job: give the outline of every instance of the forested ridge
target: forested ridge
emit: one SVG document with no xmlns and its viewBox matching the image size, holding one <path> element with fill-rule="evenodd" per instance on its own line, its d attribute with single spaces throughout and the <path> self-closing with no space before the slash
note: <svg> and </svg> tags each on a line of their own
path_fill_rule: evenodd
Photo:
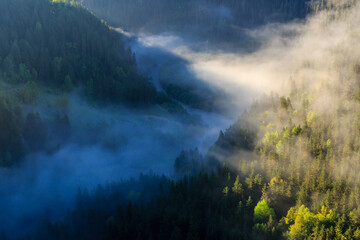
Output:
<svg viewBox="0 0 360 240">
<path fill-rule="evenodd" d="M 290 1 L 286 0 L 269 1 L 257 0 L 253 1 L 247 0 L 238 1 L 226 0 L 186 0 L 182 1 L 172 0 L 167 1 L 159 0 L 131 1 L 127 0 L 78 0 L 98 16 L 109 22 L 112 26 L 119 27 L 128 32 L 134 33 L 174 35 L 191 39 L 194 44 L 193 48 L 207 48 L 211 51 L 219 47 L 223 48 L 230 52 L 241 50 L 251 52 L 258 48 L 261 44 L 258 38 L 250 35 L 248 31 L 270 23 L 281 23 L 293 21 L 303 21 L 312 10 L 312 6 L 305 0 Z M 161 87 L 173 98 L 191 107 L 212 111 L 226 108 L 222 102 L 218 103 L 221 98 L 226 102 L 224 93 L 210 89 L 195 77 L 180 73 L 188 71 L 177 64 L 170 61 L 164 64 L 160 71 L 159 76 Z M 173 70 L 179 72 L 174 75 Z"/>
<path fill-rule="evenodd" d="M 187 112 L 177 103 L 164 93 L 158 93 L 149 78 L 140 74 L 138 70 L 135 55 L 130 48 L 125 47 L 123 37 L 105 22 L 101 20 L 80 4 L 73 1 L 23 0 L 2 0 L 0 4 L 0 142 L 0 166 L 10 166 L 15 164 L 28 153 L 40 150 L 55 150 L 68 139 L 71 133 L 70 120 L 66 111 L 70 102 L 68 96 L 72 94 L 79 95 L 91 105 L 102 106 L 119 104 L 127 107 L 144 108 L 158 105 L 169 113 L 182 115 L 185 120 L 188 116 Z M 44 116 L 38 113 L 40 106 L 52 101 L 47 99 L 56 98 L 55 102 L 47 105 L 53 105 L 54 117 Z M 38 109 L 29 112 L 31 108 Z"/>
<path fill-rule="evenodd" d="M 130 49 L 126 49 L 122 40 L 115 31 L 80 5 L 64 1 L 47 1 L 43 0 L 27 1 L 1 1 L 0 37 L 1 41 L 0 49 L 2 77 L 5 81 L 14 84 L 32 82 L 43 84 L 65 90 L 70 90 L 74 87 L 82 87 L 85 94 L 90 98 L 115 101 L 136 102 L 154 102 L 156 97 L 155 89 L 147 80 L 137 72 L 135 56 Z"/>
<path fill-rule="evenodd" d="M 263 0 L 248 1 L 248 0 L 237 1 L 229 0 L 203 0 L 199 1 L 189 0 L 181 1 L 171 0 L 167 1 L 159 0 L 134 1 L 126 0 L 107 0 L 103 1 L 95 0 L 83 0 L 82 3 L 95 11 L 100 16 L 121 27 L 132 30 L 143 28 L 164 31 L 180 30 L 180 28 L 188 29 L 193 25 L 202 25 L 206 28 L 220 28 L 233 25 L 240 27 L 249 27 L 264 24 L 273 21 L 287 21 L 295 19 L 303 19 L 310 10 L 307 1 L 301 0 L 292 1 L 286 0 L 267 1 Z M 212 33 L 216 34 L 216 30 Z"/>
</svg>

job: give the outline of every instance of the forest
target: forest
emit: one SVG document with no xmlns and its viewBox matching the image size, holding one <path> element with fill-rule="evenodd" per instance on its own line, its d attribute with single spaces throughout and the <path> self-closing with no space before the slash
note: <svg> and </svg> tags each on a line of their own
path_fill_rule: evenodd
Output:
<svg viewBox="0 0 360 240">
<path fill-rule="evenodd" d="M 46 208 L 39 218 L 29 218 L 17 225 L 16 219 L 6 219 L 19 229 L 16 234 L 7 232 L 5 218 L 0 216 L 0 239 L 38 240 L 75 239 L 165 239 L 177 240 L 214 239 L 360 239 L 360 48 L 360 6 L 356 0 L 291 1 L 231 0 L 171 1 L 88 0 L 78 1 L 54 0 L 2 0 L 0 5 L 0 173 L 4 180 L 0 185 L 0 203 L 5 203 L 16 182 L 4 187 L 10 170 L 17 175 L 47 167 L 54 158 L 44 158 L 49 161 L 23 171 L 16 170 L 37 162 L 28 159 L 60 152 L 70 143 L 79 146 L 100 146 L 100 161 L 115 172 L 116 178 L 95 178 L 102 181 L 77 186 L 79 181 L 96 176 L 83 174 L 82 169 L 90 168 L 100 175 L 103 169 L 70 157 L 78 152 L 66 152 L 59 156 L 80 162 L 75 169 L 82 176 L 61 187 L 66 196 L 71 186 L 78 190 L 73 202 L 59 217 L 54 218 Z M 204 36 L 212 41 L 236 42 L 229 32 L 231 28 L 244 28 L 251 39 L 264 33 L 268 42 L 248 52 L 229 55 L 227 48 L 221 53 L 222 43 L 214 51 L 192 50 L 169 52 L 172 56 L 159 55 L 164 64 L 151 60 L 149 66 L 159 71 L 149 76 L 143 72 L 145 61 L 135 53 L 141 53 L 133 38 L 114 31 L 116 27 L 143 34 L 159 34 L 170 30 L 182 36 L 187 26 L 206 34 L 201 37 L 187 33 L 202 43 Z M 147 143 L 154 153 L 166 155 L 172 146 L 188 141 L 170 162 L 171 170 L 151 172 L 161 166 L 152 162 L 151 156 L 145 156 L 143 162 L 119 166 L 106 160 L 111 155 L 116 161 L 128 145 L 130 159 L 135 157 Z M 229 111 L 236 116 L 225 129 L 206 125 L 212 114 L 217 114 L 219 97 L 226 103 L 221 114 Z M 70 162 L 62 160 L 54 169 L 60 173 L 50 178 L 49 191 L 44 193 L 39 182 L 36 191 L 57 198 L 63 197 L 50 185 L 69 174 L 64 166 Z M 215 60 L 224 61 L 226 65 L 252 73 L 245 84 L 234 74 L 222 70 Z M 209 68 L 220 73 L 219 86 L 202 80 L 204 64 L 213 59 Z M 237 101 L 237 83 L 253 102 L 245 109 L 238 109 L 230 100 Z M 211 138 L 200 133 L 214 131 L 218 134 L 204 149 L 196 138 Z M 264 85 L 257 95 L 251 95 L 254 78 Z M 127 178 L 120 175 L 137 167 L 144 172 Z M 78 126 L 89 125 L 94 117 L 95 127 L 78 130 Z M 15 212 L 27 212 L 14 200 Z M 160 148 L 153 142 L 160 137 L 166 148 Z M 141 138 L 154 133 L 155 137 L 142 143 Z M 127 127 L 131 138 L 127 139 L 121 130 Z M 146 163 L 154 167 L 149 169 L 139 166 Z M 119 124 L 117 119 L 122 117 L 127 124 Z M 75 117 L 74 111 L 89 122 Z M 90 159 L 95 150 L 84 155 Z M 140 121 L 130 115 L 140 114 Z M 119 106 L 131 112 L 119 111 Z M 100 122 L 93 112 L 99 112 Z M 224 81 L 230 76 L 234 82 Z M 271 87 L 262 79 L 269 79 Z M 235 96 L 227 89 L 235 89 Z M 141 142 L 131 146 L 131 141 Z M 181 134 L 190 135 L 181 139 Z M 54 203 L 52 208 L 61 208 Z"/>
<path fill-rule="evenodd" d="M 115 30 L 77 3 L 65 1 L 46 1 L 42 0 L 28 1 L 24 0 L 10 1 L 0 1 L 0 82 L 1 86 L 0 95 L 0 141 L 1 145 L 0 154 L 0 165 L 9 166 L 15 163 L 27 153 L 36 150 L 47 148 L 46 143 L 50 140 L 46 138 L 47 132 L 61 132 L 61 136 L 57 136 L 57 145 L 65 141 L 70 129 L 70 122 L 66 113 L 60 109 L 68 104 L 67 95 L 78 91 L 89 102 L 95 105 L 121 104 L 136 107 L 141 107 L 151 105 L 160 105 L 172 113 L 186 114 L 185 110 L 177 103 L 164 93 L 157 92 L 150 80 L 138 72 L 135 55 L 130 48 L 125 47 L 124 41 Z M 38 104 L 44 94 L 50 93 L 59 97 L 56 103 L 57 115 L 45 123 L 38 112 L 24 112 L 24 107 Z"/>
<path fill-rule="evenodd" d="M 51 3 L 47 1 L 1 1 L 1 48 L 0 52 L 2 71 L 2 78 L 9 83 L 16 84 L 31 82 L 48 85 L 67 92 L 74 87 L 82 86 L 85 94 L 89 97 L 104 100 L 138 102 L 150 102 L 155 101 L 156 95 L 154 88 L 141 76 L 137 73 L 135 57 L 130 49 L 126 49 L 117 34 L 81 6 L 70 6 L 70 3 Z"/>
</svg>

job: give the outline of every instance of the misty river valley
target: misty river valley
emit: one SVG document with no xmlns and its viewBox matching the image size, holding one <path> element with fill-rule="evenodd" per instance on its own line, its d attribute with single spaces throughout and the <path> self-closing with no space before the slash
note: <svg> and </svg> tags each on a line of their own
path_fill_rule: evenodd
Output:
<svg viewBox="0 0 360 240">
<path fill-rule="evenodd" d="M 360 71 L 360 6 L 357 0 L 180 0 L 0 0 L 0 240 L 119 240 L 130 239 L 163 240 L 242 239 L 267 240 L 288 239 L 293 240 L 360 239 Z"/>
</svg>

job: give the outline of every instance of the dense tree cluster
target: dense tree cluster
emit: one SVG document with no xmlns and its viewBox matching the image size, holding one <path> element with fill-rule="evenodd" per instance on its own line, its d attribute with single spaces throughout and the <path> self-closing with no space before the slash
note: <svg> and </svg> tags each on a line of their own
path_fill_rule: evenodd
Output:
<svg viewBox="0 0 360 240">
<path fill-rule="evenodd" d="M 20 129 L 18 127 L 17 123 L 18 119 L 15 113 L 9 109 L 5 102 L 0 101 L 0 142 L 1 146 L 0 151 L 0 165 L 4 165 L 7 166 L 12 164 L 13 158 L 16 158 L 20 156 L 23 149 L 22 148 L 22 141 L 20 133 Z"/>
<path fill-rule="evenodd" d="M 141 176 L 139 182 L 133 180 L 98 187 L 93 193 L 80 189 L 75 209 L 68 212 L 66 218 L 58 222 L 46 222 L 31 232 L 23 239 L 198 239 L 360 239 L 360 160 L 360 61 L 353 53 L 353 49 L 359 49 L 359 35 L 355 32 L 351 34 L 351 49 L 347 48 L 346 42 L 331 48 L 329 64 L 325 68 L 337 80 L 331 81 L 316 75 L 324 76 L 324 69 L 317 71 L 311 56 L 297 68 L 298 77 L 292 80 L 289 89 L 284 96 L 273 93 L 262 97 L 235 123 L 224 132 L 220 132 L 218 139 L 204 157 L 197 150 L 183 151 L 175 161 L 176 181 L 165 177 Z M 0 157 L 2 164 L 8 165 L 16 155 L 26 151 L 26 145 L 34 150 L 44 145 L 40 141 L 46 141 L 47 135 L 39 114 L 29 113 L 26 118 L 8 101 L 0 101 Z M 27 86 L 19 93 L 23 102 L 31 101 L 37 94 L 35 82 L 45 81 L 44 75 L 26 58 L 16 62 L 17 45 L 21 51 L 20 42 L 12 43 L 6 49 L 15 49 L 1 60 L 6 81 L 26 79 Z M 340 9 L 334 0 L 313 4 L 314 10 L 322 8 L 336 9 L 339 14 L 350 6 L 344 4 Z M 83 12 L 82 8 L 74 8 L 64 1 L 55 1 L 61 5 L 45 4 L 53 14 L 68 8 Z M 62 74 L 63 81 L 56 82 L 66 89 L 70 89 L 80 83 L 72 80 L 72 73 Z M 53 60 L 52 74 L 57 69 L 61 72 L 64 55 Z M 93 79 L 85 87 L 90 95 L 97 82 Z M 158 102 L 167 103 L 167 95 L 157 95 Z M 33 22 L 36 31 L 43 29 L 46 24 Z M 133 1 L 134 5 L 147 5 L 151 1 Z M 66 128 L 68 120 L 65 116 L 58 121 Z M 114 67 L 120 75 L 126 72 L 123 68 Z M 5 6 L 11 6 L 11 2 L 0 2 Z M 182 5 L 175 1 L 168 1 L 173 4 L 177 3 L 180 10 Z M 34 0 L 40 7 L 42 2 Z M 333 16 L 329 21 L 337 21 Z M 58 75 L 51 75 L 56 80 Z"/>
<path fill-rule="evenodd" d="M 296 68 L 297 77 L 291 80 L 285 96 L 272 93 L 261 98 L 234 124 L 224 132 L 221 132 L 218 139 L 204 157 L 195 150 L 181 153 L 174 163 L 177 173 L 194 175 L 175 182 L 169 180 L 169 188 L 155 197 L 151 202 L 139 204 L 133 201 L 126 207 L 121 207 L 102 218 L 84 216 L 76 218 L 77 210 L 68 219 L 58 224 L 50 224 L 38 231 L 47 233 L 43 239 L 52 239 L 52 234 L 60 231 L 79 238 L 91 239 L 80 230 L 72 227 L 74 219 L 88 226 L 87 219 L 93 220 L 98 228 L 90 235 L 98 239 L 250 239 L 360 239 L 360 180 L 359 176 L 360 126 L 360 70 L 358 57 L 353 55 L 353 49 L 358 49 L 359 36 L 351 32 L 346 42 L 332 47 L 328 59 L 324 60 L 325 68 L 318 68 L 310 55 Z M 348 6 L 330 12 L 345 16 Z M 219 162 L 222 167 L 209 169 L 207 163 Z M 336 16 L 331 16 L 330 20 L 320 23 L 324 26 L 336 20 Z M 322 78 L 315 75 L 330 76 L 329 70 L 333 79 Z M 99 213 L 89 211 L 95 216 Z M 353 44 L 348 48 L 348 41 Z M 336 6 L 328 6 L 332 10 Z M 90 199 L 96 198 L 95 194 Z"/>
<path fill-rule="evenodd" d="M 145 106 L 157 104 L 172 114 L 182 115 L 184 121 L 188 119 L 188 114 L 179 103 L 175 102 L 166 94 L 157 92 L 151 82 L 146 78 L 138 73 L 135 56 L 130 49 L 126 49 L 121 35 L 95 16 L 82 6 L 74 1 L 22 0 L 5 0 L 0 2 L 0 156 L 0 166 L 11 166 L 27 153 L 42 150 L 54 150 L 70 136 L 70 121 L 66 115 L 66 108 L 69 103 L 66 94 L 78 88 L 86 99 L 92 103 L 121 103 L 133 106 Z M 46 98 L 57 97 L 51 112 L 60 112 L 44 120 L 36 110 L 23 109 L 29 106 L 35 106 Z"/>
<path fill-rule="evenodd" d="M 134 204 L 135 200 L 122 207 L 121 206 L 113 211 L 108 211 L 114 203 L 119 192 L 115 191 L 98 190 L 91 194 L 79 195 L 80 204 L 75 211 L 69 213 L 65 221 L 61 223 L 45 224 L 26 239 L 136 239 L 249 239 L 252 235 L 257 236 L 250 230 L 254 220 L 253 213 L 255 204 L 260 196 L 254 199 L 249 196 L 250 192 L 243 188 L 235 174 L 225 167 L 208 174 L 201 174 L 197 177 L 185 178 L 177 182 L 171 181 L 166 178 L 166 182 L 162 183 L 155 201 L 146 202 L 142 204 Z M 259 209 L 259 214 L 265 217 L 260 220 L 268 222 L 266 209 Z M 147 182 L 151 182 L 151 178 L 147 177 Z M 139 193 L 138 198 L 144 197 Z M 276 233 L 270 233 L 269 237 Z"/>
<path fill-rule="evenodd" d="M 70 122 L 66 114 L 57 115 L 52 119 L 44 121 L 37 112 L 29 112 L 25 114 L 22 112 L 21 107 L 10 102 L 8 98 L 0 98 L 0 167 L 11 166 L 15 164 L 28 153 L 41 150 L 50 151 L 56 150 L 61 145 L 69 138 L 71 131 Z"/>
<path fill-rule="evenodd" d="M 0 66 L 2 78 L 12 84 L 22 84 L 30 82 L 35 82 L 67 91 L 77 87 L 81 88 L 89 99 L 118 101 L 134 103 L 154 103 L 156 99 L 156 92 L 151 83 L 137 72 L 135 56 L 130 49 L 126 49 L 120 36 L 107 25 L 80 5 L 73 2 L 63 1 L 33 0 L 35 1 L 18 0 L 14 1 L 6 0 L 0 2 Z"/>
<path fill-rule="evenodd" d="M 219 161 L 227 162 L 229 166 L 238 165 L 232 170 L 225 165 L 217 170 L 185 178 L 177 182 L 168 180 L 169 188 L 161 193 L 151 202 L 139 204 L 130 203 L 125 207 L 121 207 L 116 211 L 110 211 L 95 207 L 86 208 L 86 203 L 80 205 L 88 210 L 75 210 L 63 223 L 49 224 L 37 231 L 44 233 L 43 238 L 36 234 L 36 239 L 64 239 L 68 238 L 101 239 L 283 239 L 358 239 L 360 235 L 360 198 L 356 144 L 359 128 L 356 123 L 359 118 L 354 117 L 348 133 L 353 135 L 334 136 L 342 123 L 332 115 L 333 122 L 310 110 L 312 95 L 297 95 L 294 90 L 290 97 L 286 98 L 272 95 L 255 104 L 250 112 L 243 115 L 242 120 L 220 135 L 218 140 L 206 156 L 202 157 L 196 150 L 181 153 L 175 164 L 176 170 L 186 174 L 194 174 L 194 169 L 199 168 L 206 160 L 215 158 Z M 243 125 L 258 114 L 259 126 L 247 125 L 248 133 L 244 132 Z M 109 201 L 108 205 L 115 204 L 116 200 L 103 198 L 101 205 Z M 95 193 L 88 201 L 92 201 L 98 197 Z M 256 143 L 255 147 L 243 140 L 248 138 L 250 143 Z M 252 131 L 257 131 L 258 139 L 254 137 Z M 84 226 L 88 231 L 82 229 L 74 226 Z M 250 145 L 255 153 L 241 153 L 251 151 Z M 338 110 L 339 117 L 344 113 Z M 351 114 L 358 111 L 351 109 Z"/>
</svg>

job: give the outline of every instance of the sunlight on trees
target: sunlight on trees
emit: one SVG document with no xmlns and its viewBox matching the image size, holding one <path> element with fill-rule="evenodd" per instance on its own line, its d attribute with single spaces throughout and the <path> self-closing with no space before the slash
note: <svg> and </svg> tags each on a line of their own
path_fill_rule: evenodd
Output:
<svg viewBox="0 0 360 240">
<path fill-rule="evenodd" d="M 254 209 L 254 221 L 257 222 L 267 222 L 271 216 L 274 220 L 275 218 L 275 214 L 274 209 L 270 208 L 265 200 L 261 200 L 263 201 L 258 202 Z"/>
</svg>

